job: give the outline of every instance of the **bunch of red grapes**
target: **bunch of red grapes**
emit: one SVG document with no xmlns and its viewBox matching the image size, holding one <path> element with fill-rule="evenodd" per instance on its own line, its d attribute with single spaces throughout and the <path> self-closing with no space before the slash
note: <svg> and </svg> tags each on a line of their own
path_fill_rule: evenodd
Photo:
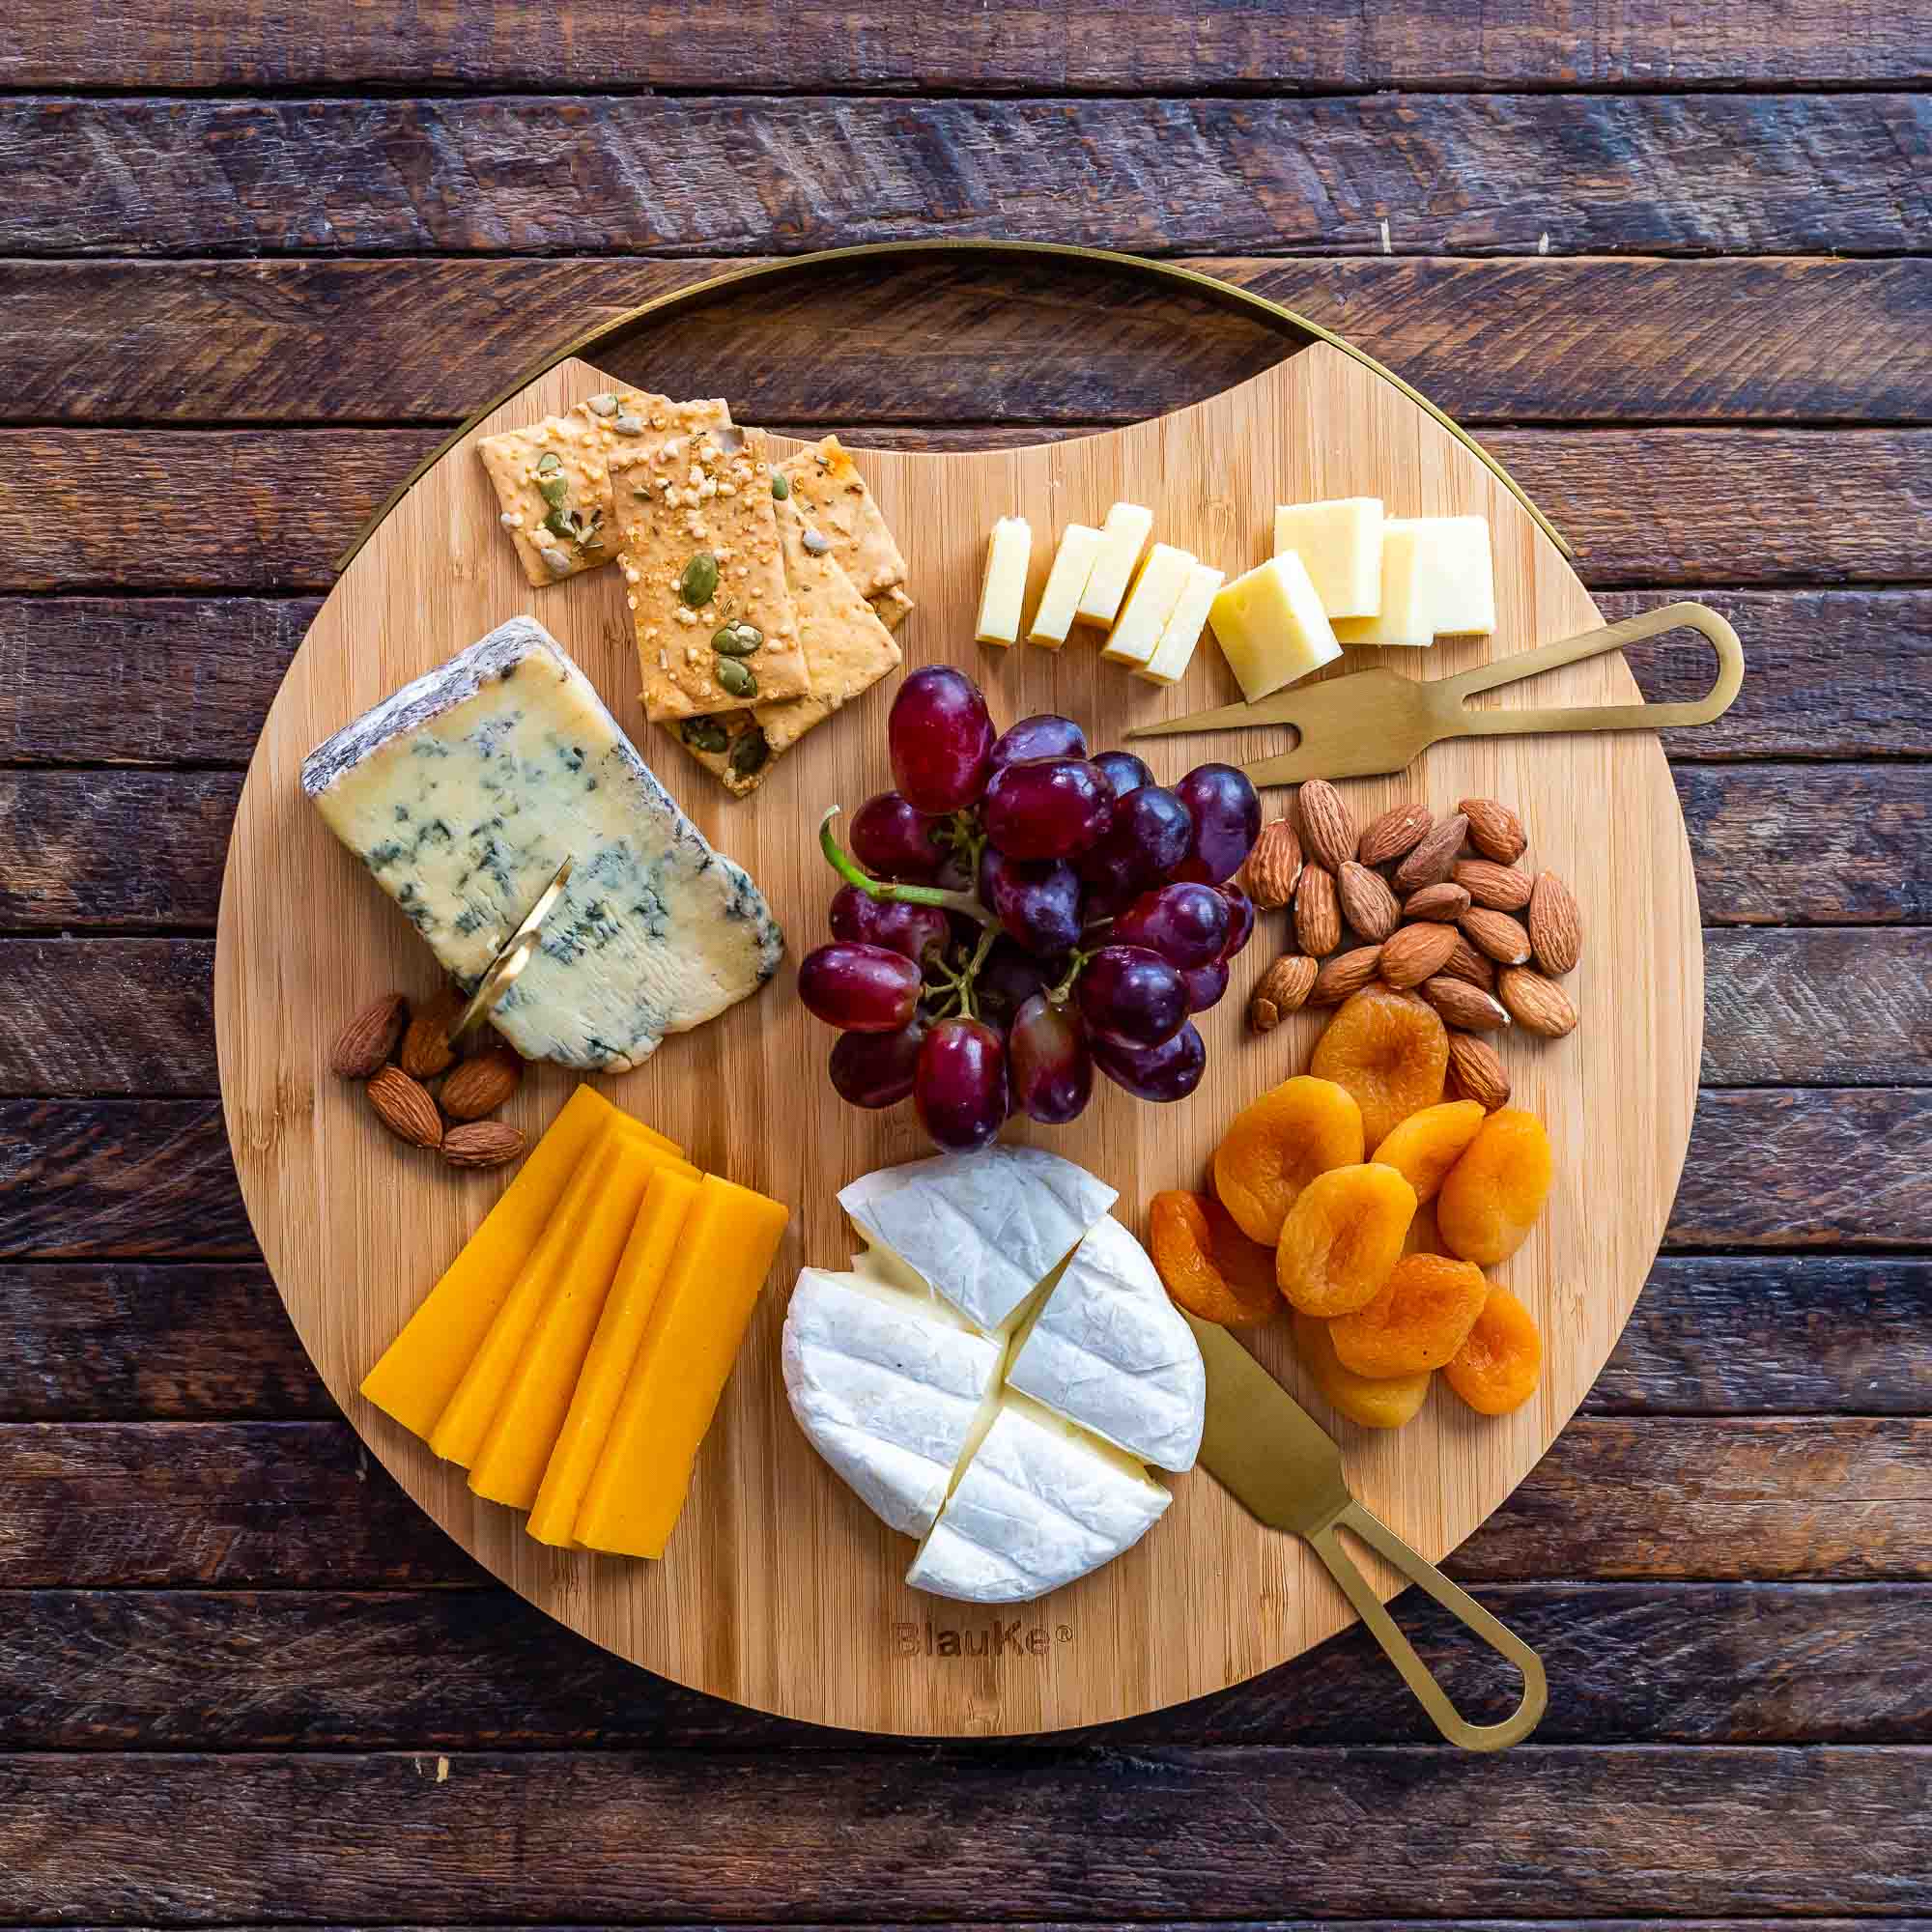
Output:
<svg viewBox="0 0 1932 1932">
<path fill-rule="evenodd" d="M 1260 833 L 1260 802 L 1248 780 L 1228 764 L 1205 763 L 1166 789 L 1138 757 L 1117 751 L 1092 755 L 1078 724 L 1045 713 L 996 733 L 981 691 L 959 670 L 934 666 L 906 678 L 892 707 L 888 736 L 896 788 L 870 799 L 852 821 L 850 856 L 838 843 L 827 812 L 820 843 L 846 883 L 831 904 L 832 940 L 801 962 L 799 995 L 812 1014 L 842 1031 L 829 1060 L 833 1086 L 852 1105 L 882 1109 L 911 1096 L 927 1135 L 943 1150 L 970 1150 L 989 1143 L 1013 1112 L 1050 1124 L 1073 1121 L 1090 1101 L 1094 1067 L 1142 1100 L 1177 1101 L 1196 1089 L 1205 1067 L 1205 1046 L 1191 1017 L 1222 999 L 1232 960 L 1253 934 L 1254 906 L 1232 881 Z"/>
</svg>

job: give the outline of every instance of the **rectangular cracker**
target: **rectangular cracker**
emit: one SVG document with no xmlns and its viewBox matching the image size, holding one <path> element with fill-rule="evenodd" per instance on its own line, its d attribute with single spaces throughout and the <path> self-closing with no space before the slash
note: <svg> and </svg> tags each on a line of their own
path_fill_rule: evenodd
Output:
<svg viewBox="0 0 1932 1932">
<path fill-rule="evenodd" d="M 655 722 L 743 708 L 748 695 L 766 701 L 807 694 L 810 682 L 783 567 L 767 441 L 762 432 L 724 425 L 648 437 L 609 456 L 629 608 L 633 614 L 646 715 Z M 749 624 L 762 634 L 760 646 L 751 660 L 722 656 L 712 647 L 715 635 L 728 623 Z M 722 665 L 746 664 L 755 679 L 755 693 L 733 693 L 717 675 Z M 692 569 L 708 561 L 715 567 L 715 582 L 704 602 L 689 600 Z"/>
<path fill-rule="evenodd" d="M 894 584 L 881 591 L 872 594 L 867 600 L 877 616 L 889 631 L 895 632 L 917 607 L 901 584 Z"/>
<path fill-rule="evenodd" d="M 553 416 L 523 429 L 508 431 L 480 440 L 477 451 L 498 499 L 500 524 L 511 538 L 529 583 L 540 588 L 612 560 L 617 549 L 616 520 L 602 437 L 578 418 Z M 561 502 L 554 505 L 543 493 L 561 482 Z M 554 525 L 567 520 L 568 527 L 547 527 L 547 519 Z"/>
<path fill-rule="evenodd" d="M 836 436 L 828 435 L 819 443 L 787 459 L 781 467 L 795 498 L 802 501 L 812 524 L 832 544 L 842 567 L 862 595 L 870 596 L 905 580 L 906 562 L 867 484 Z"/>
</svg>

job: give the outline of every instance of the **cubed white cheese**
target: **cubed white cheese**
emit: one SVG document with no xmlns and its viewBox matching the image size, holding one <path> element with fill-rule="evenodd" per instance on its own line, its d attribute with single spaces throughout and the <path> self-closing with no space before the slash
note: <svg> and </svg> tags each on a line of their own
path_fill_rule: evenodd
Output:
<svg viewBox="0 0 1932 1932">
<path fill-rule="evenodd" d="M 1168 544 L 1155 544 L 1141 566 L 1101 653 L 1112 662 L 1140 665 L 1151 659 L 1184 589 L 1196 559 L 1189 554 Z"/>
<path fill-rule="evenodd" d="M 1209 623 L 1246 699 L 1253 702 L 1342 655 L 1332 628 L 1298 554 L 1289 553 L 1273 557 L 1226 585 L 1215 598 L 1209 611 Z"/>
<path fill-rule="evenodd" d="M 1426 567 L 1426 550 L 1414 522 L 1390 519 L 1384 528 L 1381 571 L 1381 609 L 1375 616 L 1337 620 L 1333 628 L 1338 641 L 1345 645 L 1426 647 L 1434 643 L 1435 611 L 1432 579 Z"/>
<path fill-rule="evenodd" d="M 1301 558 L 1326 613 L 1331 619 L 1374 615 L 1380 608 L 1381 554 L 1384 509 L 1380 498 L 1355 497 L 1276 507 L 1274 523 L 1274 553 L 1293 551 Z"/>
<path fill-rule="evenodd" d="M 1151 510 L 1122 501 L 1114 503 L 1102 527 L 1102 543 L 1076 606 L 1077 619 L 1103 628 L 1112 626 L 1152 526 Z"/>
<path fill-rule="evenodd" d="M 1011 645 L 1017 640 L 1031 555 L 1031 529 L 1026 518 L 1003 517 L 995 525 L 989 538 L 976 637 L 978 641 Z"/>
<path fill-rule="evenodd" d="M 1146 664 L 1134 668 L 1133 674 L 1162 685 L 1172 685 L 1185 675 L 1212 604 L 1225 580 L 1225 573 L 1207 564 L 1195 563 L 1191 569 L 1179 601 L 1165 626 L 1155 651 Z"/>
<path fill-rule="evenodd" d="M 1487 519 L 1473 515 L 1402 520 L 1405 527 L 1413 527 L 1419 542 L 1436 636 L 1490 635 L 1496 627 L 1491 534 Z"/>
<path fill-rule="evenodd" d="M 1074 523 L 1065 528 L 1028 638 L 1033 643 L 1056 649 L 1064 644 L 1074 619 L 1076 609 L 1103 542 L 1101 530 Z"/>
</svg>

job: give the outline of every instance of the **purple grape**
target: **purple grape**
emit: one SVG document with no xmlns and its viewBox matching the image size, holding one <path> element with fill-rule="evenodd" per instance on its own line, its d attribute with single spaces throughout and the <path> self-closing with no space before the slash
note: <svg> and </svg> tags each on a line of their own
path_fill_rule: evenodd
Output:
<svg viewBox="0 0 1932 1932">
<path fill-rule="evenodd" d="M 1171 1037 L 1187 1018 L 1186 989 L 1177 969 L 1158 953 L 1140 946 L 1108 945 L 1090 956 L 1076 985 L 1081 1012 L 1095 1041 L 1110 1040 L 1136 1046 L 1153 1046 Z"/>
<path fill-rule="evenodd" d="M 994 732 L 983 696 L 972 680 L 951 667 L 935 666 L 917 670 L 905 679 L 895 696 L 889 718 L 889 742 L 896 788 L 915 809 L 927 813 L 949 812 L 975 803 L 985 787 Z"/>
<path fill-rule="evenodd" d="M 849 847 L 861 865 L 873 875 L 895 881 L 923 881 L 932 878 L 947 851 L 935 836 L 941 820 L 914 809 L 896 790 L 874 795 L 855 815 L 849 831 Z"/>
<path fill-rule="evenodd" d="M 1179 878 L 1217 886 L 1237 871 L 1258 837 L 1261 826 L 1261 804 L 1252 783 L 1235 766 L 1208 762 L 1187 773 L 1174 789 L 1190 814 L 1195 834 L 1188 854 L 1174 875 Z"/>
<path fill-rule="evenodd" d="M 1124 798 L 1137 789 L 1154 784 L 1153 776 L 1150 767 L 1136 755 L 1120 751 L 1110 751 L 1095 755 L 1092 760 L 1102 773 L 1117 800 Z"/>
<path fill-rule="evenodd" d="M 1223 962 L 1231 961 L 1245 948 L 1255 930 L 1256 911 L 1250 896 L 1239 888 L 1230 884 L 1223 884 L 1216 889 L 1229 903 L 1231 911 L 1229 937 L 1220 956 Z"/>
<path fill-rule="evenodd" d="M 1080 757 L 1048 757 L 1009 765 L 994 774 L 986 786 L 981 812 L 988 837 L 1007 856 L 1023 859 L 1066 859 L 1088 850 L 1106 833 L 1113 809 L 1112 796 L 1096 768 Z"/>
<path fill-rule="evenodd" d="M 982 963 L 976 985 L 976 1001 L 982 1014 L 998 1027 L 1008 1025 L 1027 1000 L 1058 983 L 1067 970 L 1065 960 L 1042 960 L 1031 954 L 1005 934 L 995 940 Z"/>
<path fill-rule="evenodd" d="M 1161 1103 L 1177 1101 L 1189 1095 L 1200 1083 L 1206 1065 L 1206 1046 L 1192 1021 L 1187 1021 L 1172 1037 L 1152 1048 L 1127 1047 L 1095 1039 L 1091 1049 L 1094 1060 L 1102 1072 L 1139 1099 Z"/>
<path fill-rule="evenodd" d="M 922 1046 L 915 1074 L 914 1097 L 917 1114 L 929 1138 L 944 1151 L 967 1151 L 986 1145 L 997 1135 L 1008 1115 L 1006 1055 L 999 1033 L 980 1020 L 953 1016 L 934 1024 Z"/>
<path fill-rule="evenodd" d="M 971 867 L 965 854 L 957 849 L 948 852 L 929 882 L 934 885 L 951 891 L 971 892 L 973 883 Z"/>
<path fill-rule="evenodd" d="M 1018 721 L 998 738 L 991 749 L 990 761 L 994 771 L 1015 762 L 1049 756 L 1069 756 L 1085 759 L 1088 748 L 1085 732 L 1075 722 L 1057 714 L 1037 714 Z"/>
<path fill-rule="evenodd" d="M 1006 933 L 1032 953 L 1049 955 L 1066 952 L 1076 944 L 1081 934 L 1080 885 L 1072 867 L 1061 860 L 1030 861 L 1012 859 L 989 843 L 982 855 L 980 881 L 980 897 L 999 921 Z"/>
<path fill-rule="evenodd" d="M 1013 1107 L 1038 1122 L 1060 1124 L 1075 1119 L 1086 1108 L 1092 1093 L 1093 1065 L 1079 1015 L 1039 993 L 1026 1001 L 1014 1018 L 1008 1037 L 1009 1084 Z"/>
<path fill-rule="evenodd" d="M 952 934 L 946 911 L 938 907 L 878 898 L 850 884 L 836 894 L 830 908 L 830 926 L 835 939 L 884 947 L 921 963 L 932 952 L 942 955 Z"/>
<path fill-rule="evenodd" d="M 1176 881 L 1141 895 L 1115 920 L 1111 942 L 1150 948 L 1183 972 L 1212 964 L 1221 957 L 1229 934 L 1230 906 L 1212 887 Z"/>
<path fill-rule="evenodd" d="M 1185 859 L 1194 839 L 1193 822 L 1184 805 L 1172 791 L 1151 784 L 1136 789 L 1115 805 L 1107 829 L 1097 843 L 1078 859 L 1080 876 L 1107 905 L 1106 917 L 1118 911 L 1141 892 L 1164 882 Z"/>
<path fill-rule="evenodd" d="M 877 945 L 835 942 L 809 952 L 799 966 L 798 990 L 801 1001 L 817 1018 L 849 1032 L 885 1033 L 899 1031 L 913 1021 L 923 983 L 920 967 L 901 953 Z"/>
<path fill-rule="evenodd" d="M 1225 961 L 1218 960 L 1203 966 L 1183 971 L 1181 975 L 1186 989 L 1190 1013 L 1198 1013 L 1215 1007 L 1226 993 L 1230 978 L 1230 967 Z"/>
<path fill-rule="evenodd" d="M 868 1109 L 891 1107 L 912 1095 L 919 1054 L 928 1029 L 926 1021 L 916 1017 L 912 1024 L 893 1034 L 844 1032 L 834 1044 L 828 1065 L 832 1086 L 848 1104 Z"/>
</svg>

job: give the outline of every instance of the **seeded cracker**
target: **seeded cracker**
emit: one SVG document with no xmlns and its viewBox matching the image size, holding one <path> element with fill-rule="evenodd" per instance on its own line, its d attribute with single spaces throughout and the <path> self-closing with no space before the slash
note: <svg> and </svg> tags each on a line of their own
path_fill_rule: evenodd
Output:
<svg viewBox="0 0 1932 1932">
<path fill-rule="evenodd" d="M 780 467 L 793 496 L 803 504 L 811 523 L 830 543 L 846 574 L 862 594 L 869 597 L 903 582 L 907 573 L 905 560 L 867 484 L 835 435 L 788 459 Z"/>
<path fill-rule="evenodd" d="M 724 425 L 695 434 L 669 434 L 610 455 L 628 606 L 634 617 L 646 715 L 655 722 L 709 714 L 807 693 L 809 680 L 781 556 L 767 441 L 762 432 Z"/>
<path fill-rule="evenodd" d="M 478 453 L 498 497 L 500 523 L 512 540 L 530 584 L 541 587 L 611 561 L 617 552 L 611 490 L 600 437 L 581 418 L 550 417 L 527 428 L 500 433 L 479 440 Z"/>
<path fill-rule="evenodd" d="M 895 632 L 917 606 L 900 584 L 895 584 L 873 594 L 867 600 L 875 613 L 889 631 Z"/>
<path fill-rule="evenodd" d="M 755 790 L 778 758 L 799 739 L 903 662 L 900 649 L 831 553 L 808 549 L 810 526 L 792 501 L 777 503 L 787 584 L 795 606 L 811 686 L 809 696 L 756 706 L 747 712 L 683 721 L 672 728 L 689 751 L 740 797 Z"/>
</svg>

